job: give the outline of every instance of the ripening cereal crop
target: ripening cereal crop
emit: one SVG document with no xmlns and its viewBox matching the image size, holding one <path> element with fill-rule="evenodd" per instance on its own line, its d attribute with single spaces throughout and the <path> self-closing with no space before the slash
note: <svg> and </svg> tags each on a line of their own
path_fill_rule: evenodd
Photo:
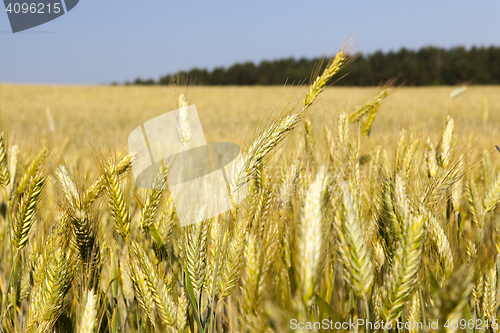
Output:
<svg viewBox="0 0 500 333">
<path fill-rule="evenodd" d="M 403 88 L 389 83 L 377 89 L 327 88 L 327 83 L 354 59 L 343 49 L 331 58 L 322 73 L 312 77 L 310 87 L 272 88 L 206 88 L 175 86 L 169 88 L 119 87 L 60 88 L 0 86 L 4 134 L 0 138 L 0 184 L 2 191 L 0 213 L 0 331 L 5 332 L 228 332 L 346 331 L 356 332 L 498 332 L 500 297 L 500 147 L 500 134 L 498 87 L 448 88 Z M 238 142 L 243 150 L 228 178 L 231 187 L 248 184 L 248 197 L 227 212 L 195 224 L 181 227 L 168 187 L 145 190 L 136 186 L 130 170 L 136 156 L 126 150 L 125 134 L 155 114 L 179 108 L 177 140 L 185 146 L 192 137 L 190 120 L 185 110 L 195 100 L 210 137 Z M 58 102 L 44 107 L 37 117 L 22 116 L 33 106 L 57 98 Z M 165 183 L 170 168 L 161 168 L 156 181 Z M 271 93 L 289 102 L 261 101 Z M 103 105 L 109 108 L 96 119 L 91 113 Z M 117 103 L 132 96 L 137 104 Z M 95 130 L 94 140 L 85 135 Z M 480 96 L 476 103 L 467 96 Z M 259 114 L 254 109 L 266 106 Z"/>
</svg>

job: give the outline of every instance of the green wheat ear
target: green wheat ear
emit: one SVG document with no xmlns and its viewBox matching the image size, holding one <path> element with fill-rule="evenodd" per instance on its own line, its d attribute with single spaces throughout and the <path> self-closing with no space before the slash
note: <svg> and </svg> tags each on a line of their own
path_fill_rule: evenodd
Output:
<svg viewBox="0 0 500 333">
<path fill-rule="evenodd" d="M 353 198 L 350 192 L 348 183 L 342 184 L 342 203 L 344 216 L 341 222 L 341 226 L 337 236 L 339 240 L 339 249 L 344 266 L 347 280 L 358 296 L 365 300 L 368 299 L 374 278 L 372 265 L 369 251 L 364 239 L 363 233 L 360 224 L 354 205 Z"/>
<path fill-rule="evenodd" d="M 386 278 L 382 292 L 382 307 L 380 313 L 381 317 L 387 322 L 391 322 L 399 316 L 415 290 L 418 288 L 418 276 L 421 260 L 421 247 L 423 236 L 425 217 L 423 215 L 411 217 L 404 241 L 400 246 L 394 259 L 394 263 L 389 276 Z"/>
</svg>

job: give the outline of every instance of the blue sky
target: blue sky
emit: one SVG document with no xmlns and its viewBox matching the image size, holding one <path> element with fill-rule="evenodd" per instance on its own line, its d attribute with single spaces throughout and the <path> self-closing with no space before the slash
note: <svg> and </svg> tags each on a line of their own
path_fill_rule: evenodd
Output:
<svg viewBox="0 0 500 333">
<path fill-rule="evenodd" d="M 11 34 L 6 12 L 0 11 L 0 82 L 78 84 L 99 84 L 132 80 L 137 77 L 154 78 L 183 69 L 198 67 L 212 68 L 249 60 L 256 61 L 286 57 L 313 57 L 337 50 L 343 40 L 356 36 L 356 49 L 366 52 L 378 50 L 396 50 L 404 46 L 413 49 L 428 45 L 447 47 L 462 45 L 467 46 L 500 45 L 500 1 L 427 0 L 421 1 L 398 0 L 359 1 L 222 1 L 196 1 L 82 0 L 72 11 L 53 21 L 21 33 Z"/>
</svg>

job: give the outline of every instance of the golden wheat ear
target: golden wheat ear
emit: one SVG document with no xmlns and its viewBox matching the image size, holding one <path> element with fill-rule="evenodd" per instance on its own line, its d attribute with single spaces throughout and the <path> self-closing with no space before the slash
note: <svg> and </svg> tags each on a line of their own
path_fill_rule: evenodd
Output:
<svg viewBox="0 0 500 333">
<path fill-rule="evenodd" d="M 146 229 L 150 228 L 153 225 L 154 221 L 158 214 L 160 209 L 161 203 L 165 189 L 166 179 L 168 171 L 165 166 L 161 166 L 157 176 L 153 182 L 151 191 L 149 190 L 144 204 L 141 208 L 141 228 Z"/>
<path fill-rule="evenodd" d="M 7 150 L 4 141 L 4 133 L 1 133 L 0 138 L 0 186 L 4 187 L 5 188 L 9 185 L 11 180 L 8 163 L 7 156 Z"/>
<path fill-rule="evenodd" d="M 27 332 L 35 328 L 39 331 L 43 332 L 47 332 L 51 330 L 59 317 L 64 311 L 64 304 L 72 285 L 75 274 L 75 257 L 74 253 L 68 245 L 67 237 L 63 234 L 51 234 L 35 267 L 33 275 L 33 286 L 31 292 L 29 308 L 26 324 Z"/>
<path fill-rule="evenodd" d="M 126 240 L 130 231 L 130 218 L 128 202 L 126 199 L 125 193 L 119 182 L 119 172 L 117 166 L 112 163 L 104 169 L 105 183 L 107 192 L 108 206 L 113 223 L 114 222 L 117 232 Z"/>
<path fill-rule="evenodd" d="M 25 192 L 18 205 L 17 214 L 16 212 L 15 219 L 13 241 L 14 244 L 18 250 L 22 249 L 26 244 L 28 240 L 30 230 L 36 218 L 36 213 L 37 205 L 40 199 L 44 184 L 46 180 L 45 176 L 41 174 L 37 174 L 30 179 Z"/>
<path fill-rule="evenodd" d="M 96 326 L 98 312 L 97 314 L 98 297 L 93 290 L 89 290 L 85 295 L 85 301 L 79 324 L 79 328 L 77 332 L 80 333 L 93 333 Z"/>
<path fill-rule="evenodd" d="M 105 193 L 106 187 L 106 176 L 103 169 L 103 174 L 86 190 L 83 196 L 82 201 L 82 207 L 87 207 L 91 205 L 100 197 Z M 136 155 L 126 154 L 120 160 L 116 165 L 116 171 L 119 177 L 125 174 L 132 168 L 132 162 L 136 157 Z"/>
<path fill-rule="evenodd" d="M 383 89 L 380 93 L 370 100 L 368 101 L 357 109 L 352 112 L 349 116 L 349 122 L 354 123 L 360 121 L 364 116 L 373 112 L 377 113 L 376 112 L 378 108 L 382 103 L 387 96 L 389 95 L 390 91 L 389 89 Z"/>
<path fill-rule="evenodd" d="M 391 322 L 398 318 L 412 295 L 418 287 L 418 274 L 420 267 L 422 250 L 421 245 L 423 240 L 425 216 L 412 216 L 408 226 L 404 241 L 400 246 L 394 259 L 394 263 L 389 275 L 385 279 L 382 291 L 382 305 L 380 313 L 382 319 L 387 322 Z"/>
<path fill-rule="evenodd" d="M 303 118 L 306 112 L 321 93 L 326 85 L 334 75 L 338 73 L 345 64 L 349 57 L 346 51 L 339 51 L 330 61 L 323 73 L 319 75 L 310 87 L 303 102 L 303 107 L 296 113 L 291 112 L 283 114 L 266 129 L 253 143 L 247 150 L 241 160 L 234 164 L 237 166 L 233 171 L 230 180 L 231 188 L 236 188 L 253 177 L 264 158 L 292 131 Z"/>
<path fill-rule="evenodd" d="M 342 193 L 342 206 L 343 218 L 341 218 L 341 226 L 337 233 L 337 237 L 339 241 L 338 247 L 341 254 L 341 258 L 344 265 L 344 269 L 348 283 L 360 298 L 366 301 L 369 297 L 374 278 L 372 265 L 369 251 L 364 239 L 364 237 L 354 204 L 353 198 L 351 194 L 347 182 L 341 185 Z"/>
<path fill-rule="evenodd" d="M 301 213 L 298 246 L 298 276 L 300 280 L 300 288 L 301 296 L 305 304 L 309 305 L 315 294 L 317 289 L 318 270 L 321 265 L 321 256 L 323 249 L 324 234 L 323 233 L 323 210 L 325 202 L 325 195 L 327 195 L 327 188 L 329 176 L 327 172 L 326 167 L 322 166 L 317 173 L 315 178 L 309 187 L 305 196 Z"/>
<path fill-rule="evenodd" d="M 172 297 L 172 291 L 159 276 L 158 273 L 150 259 L 148 254 L 141 245 L 133 241 L 132 246 L 134 254 L 130 263 L 131 267 L 132 278 L 137 297 L 141 306 L 145 310 L 153 325 L 156 325 L 156 315 L 159 317 L 161 324 L 166 325 L 168 327 L 174 327 L 177 319 L 177 309 Z"/>
<path fill-rule="evenodd" d="M 20 181 L 17 188 L 17 196 L 21 196 L 28 186 L 32 178 L 42 170 L 48 155 L 48 149 L 44 147 L 32 161 Z"/>
</svg>

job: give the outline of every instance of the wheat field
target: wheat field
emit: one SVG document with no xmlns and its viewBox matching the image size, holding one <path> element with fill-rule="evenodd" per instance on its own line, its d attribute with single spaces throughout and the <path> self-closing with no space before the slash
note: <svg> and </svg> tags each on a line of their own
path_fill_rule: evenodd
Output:
<svg viewBox="0 0 500 333">
<path fill-rule="evenodd" d="M 500 87 L 408 87 L 340 88 L 324 86 L 347 61 L 345 53 L 339 52 L 311 85 L 275 87 L 109 87 L 101 86 L 77 87 L 0 85 L 0 103 L 3 133 L 0 143 L 0 181 L 2 196 L 0 211 L 0 331 L 5 332 L 334 332 L 498 332 L 500 297 L 500 209 L 500 147 Z M 136 127 L 157 115 L 195 103 L 208 142 L 225 141 L 240 144 L 242 152 L 229 176 L 229 194 L 244 182 L 249 188 L 245 200 L 223 214 L 186 227 L 180 226 L 169 190 L 145 190 L 136 186 L 130 169 L 135 156 L 127 151 L 127 136 Z M 189 123 L 179 121 L 179 139 L 189 141 Z M 165 179 L 167 170 L 162 169 L 158 179 Z"/>
</svg>

